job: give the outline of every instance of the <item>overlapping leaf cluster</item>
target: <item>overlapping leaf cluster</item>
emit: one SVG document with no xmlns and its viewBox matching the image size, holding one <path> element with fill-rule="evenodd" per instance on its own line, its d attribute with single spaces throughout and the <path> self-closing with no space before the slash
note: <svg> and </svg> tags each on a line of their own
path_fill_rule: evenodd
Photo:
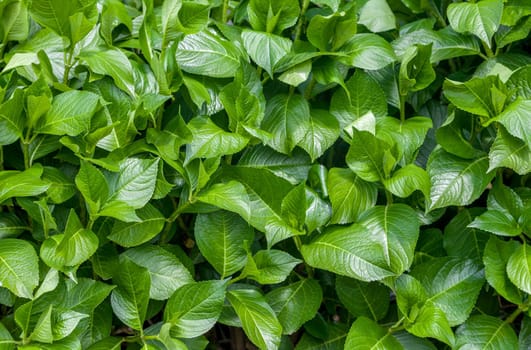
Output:
<svg viewBox="0 0 531 350">
<path fill-rule="evenodd" d="M 217 0 L 1 0 L 0 15 L 0 349 L 205 349 L 212 345 L 239 350 L 253 344 L 260 349 L 528 349 L 531 345 L 531 179 L 531 58 L 528 53 L 531 7 L 526 0 L 484 0 L 465 2 L 410 0 L 253 0 L 239 1 Z"/>
</svg>

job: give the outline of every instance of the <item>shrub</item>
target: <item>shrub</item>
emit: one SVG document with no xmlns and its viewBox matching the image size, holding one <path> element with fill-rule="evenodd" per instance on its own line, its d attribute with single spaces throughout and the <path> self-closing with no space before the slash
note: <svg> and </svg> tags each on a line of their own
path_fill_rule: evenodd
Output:
<svg viewBox="0 0 531 350">
<path fill-rule="evenodd" d="M 531 7 L 521 0 L 481 0 L 474 2 L 395 0 L 342 1 L 338 0 L 159 1 L 147 0 L 5 0 L 1 2 L 0 137 L 0 349 L 240 349 L 256 347 L 263 349 L 528 349 L 531 345 L 531 188 L 531 59 L 528 53 Z"/>
</svg>

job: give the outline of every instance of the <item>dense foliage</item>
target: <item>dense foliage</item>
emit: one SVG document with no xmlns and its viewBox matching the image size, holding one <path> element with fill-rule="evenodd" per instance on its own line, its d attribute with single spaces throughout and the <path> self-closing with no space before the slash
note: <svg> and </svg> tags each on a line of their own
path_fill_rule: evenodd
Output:
<svg viewBox="0 0 531 350">
<path fill-rule="evenodd" d="M 0 349 L 246 349 L 505 349 L 531 349 L 531 102 L 531 56 L 526 52 L 531 26 L 531 5 L 525 0 L 452 2 L 448 0 L 199 0 L 0 0 L 0 18 Z"/>
</svg>

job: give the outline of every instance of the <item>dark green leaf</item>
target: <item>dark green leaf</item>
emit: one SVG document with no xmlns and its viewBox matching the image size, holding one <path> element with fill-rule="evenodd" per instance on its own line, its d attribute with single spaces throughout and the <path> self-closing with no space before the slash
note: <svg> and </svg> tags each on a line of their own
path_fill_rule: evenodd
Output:
<svg viewBox="0 0 531 350">
<path fill-rule="evenodd" d="M 403 348 L 399 342 L 385 329 L 373 321 L 362 316 L 356 319 L 356 321 L 352 324 L 345 342 L 345 349 L 381 350 L 390 349 L 402 350 Z"/>
<path fill-rule="evenodd" d="M 458 348 L 467 347 L 473 347 L 487 349 L 518 349 L 518 339 L 512 327 L 507 323 L 495 317 L 484 315 L 476 315 L 469 319 L 456 330 L 456 342 L 455 346 Z"/>
<path fill-rule="evenodd" d="M 389 307 L 390 296 L 389 289 L 383 285 L 377 282 L 365 282 L 341 276 L 337 276 L 335 286 L 338 297 L 342 303 L 353 316 L 358 317 L 363 316 L 371 319 L 377 321 L 385 317 Z"/>
</svg>

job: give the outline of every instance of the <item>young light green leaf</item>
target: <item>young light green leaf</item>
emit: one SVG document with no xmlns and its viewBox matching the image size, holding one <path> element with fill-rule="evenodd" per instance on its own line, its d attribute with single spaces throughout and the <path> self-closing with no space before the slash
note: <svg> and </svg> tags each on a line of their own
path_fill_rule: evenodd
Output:
<svg viewBox="0 0 531 350">
<path fill-rule="evenodd" d="M 495 120 L 502 124 L 511 135 L 518 138 L 526 143 L 529 149 L 531 150 L 531 128 L 529 116 L 531 112 L 531 100 L 526 100 L 520 98 L 506 108 L 499 116 L 494 119 Z"/>
<path fill-rule="evenodd" d="M 230 155 L 241 151 L 247 144 L 249 139 L 241 135 L 225 131 L 214 123 L 211 119 L 204 117 L 195 117 L 188 125 L 192 135 L 192 139 L 191 143 L 187 145 L 185 164 L 196 158 L 213 158 L 224 155 Z"/>
<path fill-rule="evenodd" d="M 261 284 L 275 284 L 283 282 L 288 276 L 296 265 L 301 264 L 301 260 L 295 258 L 288 253 L 280 250 L 271 249 L 267 250 L 260 250 L 253 256 L 248 257 L 247 264 L 242 272 L 242 275 L 252 279 Z"/>
<path fill-rule="evenodd" d="M 375 34 L 362 33 L 354 35 L 340 50 L 348 56 L 339 58 L 341 62 L 349 66 L 370 70 L 378 70 L 396 61 L 396 57 L 390 44 L 381 37 Z"/>
<path fill-rule="evenodd" d="M 430 180 L 428 175 L 425 170 L 413 164 L 409 164 L 404 167 L 394 172 L 391 178 L 385 179 L 383 182 L 387 190 L 398 197 L 405 198 L 411 195 L 415 190 L 420 190 L 427 199 L 429 196 Z"/>
<path fill-rule="evenodd" d="M 399 86 L 400 94 L 406 95 L 410 92 L 418 91 L 427 88 L 435 79 L 436 75 L 430 60 L 432 49 L 432 45 L 417 45 L 409 48 L 404 54 L 400 68 L 399 75 Z"/>
<path fill-rule="evenodd" d="M 487 172 L 488 168 L 488 160 L 486 156 L 470 161 L 454 156 L 439 148 L 432 152 L 428 161 L 427 170 L 432 184 L 430 192 L 429 205 L 429 210 L 451 205 L 467 205 L 479 197 L 494 176 L 492 172 Z"/>
<path fill-rule="evenodd" d="M 482 0 L 475 3 L 456 3 L 448 5 L 447 13 L 450 24 L 454 30 L 460 33 L 472 33 L 478 37 L 491 48 L 491 38 L 497 30 L 501 21 L 503 6 L 502 0 Z"/>
<path fill-rule="evenodd" d="M 255 345 L 262 350 L 271 350 L 278 349 L 282 332 L 282 327 L 270 305 L 266 302 L 263 296 L 258 291 L 251 289 L 242 289 L 240 290 L 233 290 L 228 292 L 227 297 L 241 321 L 244 332 Z"/>
<path fill-rule="evenodd" d="M 305 279 L 284 287 L 280 287 L 273 290 L 266 295 L 266 300 L 277 315 L 279 321 L 282 326 L 283 334 L 292 334 L 298 330 L 306 322 L 313 318 L 320 307 L 323 296 L 322 290 L 318 282 L 312 279 Z"/>
<path fill-rule="evenodd" d="M 39 195 L 47 190 L 50 186 L 50 184 L 40 179 L 43 173 L 43 168 L 39 164 L 24 171 L 16 171 L 12 170 L 4 171 L 0 171 L 0 203 L 4 202 L 7 199 L 14 197 L 27 197 Z"/>
<path fill-rule="evenodd" d="M 244 241 L 252 242 L 254 235 L 253 229 L 238 215 L 224 211 L 219 211 L 211 213 L 198 215 L 195 222 L 194 233 L 197 245 L 202 254 L 205 258 L 216 270 L 220 274 L 222 279 L 233 274 L 241 269 L 245 266 L 247 259 L 247 253 L 244 247 Z"/>
<path fill-rule="evenodd" d="M 378 138 L 366 131 L 358 131 L 354 129 L 353 131 L 351 144 L 346 157 L 347 164 L 352 171 L 363 180 L 370 182 L 374 182 L 385 179 L 387 177 L 385 168 L 384 167 L 384 160 L 389 157 L 388 152 L 391 147 L 388 143 Z"/>
<path fill-rule="evenodd" d="M 23 101 L 24 93 L 22 89 L 18 89 L 13 93 L 12 97 L 0 105 L 0 145 L 8 145 L 13 143 L 21 137 L 26 122 L 23 113 Z"/>
<path fill-rule="evenodd" d="M 35 341 L 49 344 L 53 342 L 52 317 L 53 306 L 49 304 L 49 307 L 41 314 L 36 323 L 35 327 L 29 337 L 30 339 Z"/>
<path fill-rule="evenodd" d="M 485 275 L 488 282 L 501 296 L 515 304 L 520 304 L 524 297 L 524 293 L 515 286 L 511 281 L 508 276 L 506 268 L 509 259 L 516 251 L 520 246 L 518 242 L 514 241 L 502 241 L 492 236 L 487 243 L 483 256 L 483 262 L 485 266 Z"/>
<path fill-rule="evenodd" d="M 151 299 L 158 300 L 166 300 L 179 288 L 186 284 L 193 282 L 193 278 L 188 270 L 176 256 L 159 246 L 151 245 L 146 245 L 126 250 L 123 255 L 139 266 L 146 268 L 149 272 L 151 284 L 149 294 Z"/>
<path fill-rule="evenodd" d="M 478 294 L 484 283 L 484 275 L 483 270 L 480 265 L 473 260 L 463 260 L 444 257 L 430 260 L 417 266 L 411 271 L 411 275 L 417 279 L 425 289 L 427 298 L 426 302 L 430 302 L 443 311 L 450 327 L 463 323 L 467 319 L 475 304 Z"/>
<path fill-rule="evenodd" d="M 381 350 L 391 349 L 402 350 L 404 349 L 400 343 L 385 329 L 377 324 L 377 323 L 365 317 L 361 316 L 352 324 L 345 342 L 345 349 Z"/>
<path fill-rule="evenodd" d="M 151 204 L 147 204 L 146 206 L 135 212 L 141 220 L 137 222 L 127 222 L 115 221 L 115 222 L 110 233 L 107 237 L 112 241 L 124 247 L 130 247 L 137 246 L 149 241 L 162 231 L 166 221 L 162 214 Z"/>
<path fill-rule="evenodd" d="M 176 52 L 176 59 L 181 69 L 189 73 L 209 76 L 219 78 L 232 77 L 240 66 L 240 53 L 233 43 L 224 39 L 223 40 L 220 36 L 205 30 L 196 34 L 187 35 L 178 45 L 178 49 Z"/>
<path fill-rule="evenodd" d="M 358 23 L 365 26 L 374 33 L 388 31 L 396 28 L 396 19 L 394 14 L 388 4 L 386 0 L 369 0 L 359 9 L 359 18 Z"/>
<path fill-rule="evenodd" d="M 327 185 L 329 193 L 330 201 L 332 205 L 332 214 L 331 223 L 337 223 L 342 224 L 355 222 L 364 211 L 372 207 L 376 204 L 377 194 L 377 188 L 372 184 L 363 180 L 354 174 L 350 169 L 332 168 L 329 172 L 327 179 Z"/>
<path fill-rule="evenodd" d="M 186 284 L 175 291 L 169 300 L 164 312 L 164 321 L 171 324 L 171 333 L 173 337 L 187 338 L 191 338 L 199 336 L 205 333 L 213 327 L 220 316 L 225 298 L 226 281 L 203 281 L 201 282 Z"/>
<path fill-rule="evenodd" d="M 40 119 L 36 129 L 37 132 L 42 133 L 56 135 L 64 135 L 75 136 L 86 133 L 90 130 L 91 120 L 100 107 L 100 95 L 86 91 L 72 90 L 60 94 L 54 97 L 51 107 L 43 118 Z"/>
<path fill-rule="evenodd" d="M 113 283 L 118 287 L 112 291 L 110 301 L 114 314 L 125 324 L 133 329 L 138 330 L 142 330 L 146 315 L 148 306 L 151 281 L 150 275 L 147 269 L 136 264 L 127 258 L 122 257 L 113 276 Z"/>
<path fill-rule="evenodd" d="M 306 134 L 298 145 L 308 153 L 314 162 L 319 157 L 324 154 L 325 151 L 333 145 L 339 136 L 339 125 L 337 119 L 330 113 L 324 110 L 312 109 L 310 112 L 310 117 L 308 123 L 308 129 Z"/>
<path fill-rule="evenodd" d="M 253 29 L 270 33 L 281 33 L 283 30 L 293 26 L 297 21 L 300 9 L 299 6 L 299 2 L 295 0 L 288 0 L 280 2 L 272 0 L 251 0 L 247 9 L 250 23 Z"/>
<path fill-rule="evenodd" d="M 1 240 L 0 249 L 0 282 L 2 286 L 8 289 L 14 294 L 22 298 L 26 298 L 31 299 L 33 295 L 33 291 L 39 283 L 39 276 L 38 257 L 32 245 L 24 240 L 14 239 L 9 238 Z"/>
<path fill-rule="evenodd" d="M 387 313 L 389 307 L 390 297 L 389 289 L 382 284 L 375 282 L 365 282 L 342 276 L 337 276 L 335 286 L 336 292 L 341 302 L 352 315 L 356 317 L 364 316 L 375 321 L 382 319 Z"/>
<path fill-rule="evenodd" d="M 387 113 L 387 106 L 386 97 L 384 92 L 377 82 L 366 73 L 361 70 L 356 70 L 353 76 L 345 84 L 348 90 L 338 89 L 332 97 L 330 104 L 330 112 L 338 119 L 341 129 L 343 129 L 370 112 L 377 118 L 384 117 Z"/>
<path fill-rule="evenodd" d="M 531 250 L 529 246 L 525 243 L 519 246 L 511 255 L 508 260 L 506 268 L 507 274 L 511 282 L 515 284 L 518 288 L 524 291 L 529 294 L 531 294 Z"/>
<path fill-rule="evenodd" d="M 486 349 L 503 349 L 514 350 L 518 349 L 518 339 L 512 327 L 507 323 L 495 317 L 486 315 L 475 315 L 470 318 L 456 330 L 456 348 L 471 347 Z"/>
<path fill-rule="evenodd" d="M 272 78 L 273 76 L 275 65 L 285 56 L 291 51 L 292 41 L 286 38 L 272 34 L 248 30 L 244 30 L 242 33 L 243 44 L 246 50 L 249 55 L 257 65 L 265 69 Z"/>
<path fill-rule="evenodd" d="M 524 141 L 512 135 L 502 126 L 498 128 L 498 132 L 495 140 L 490 149 L 489 156 L 489 172 L 497 168 L 506 167 L 512 169 L 521 176 L 531 172 L 531 153 L 529 150 L 529 145 Z"/>
<path fill-rule="evenodd" d="M 269 100 L 266 107 L 265 117 L 262 124 L 262 128 L 274 136 L 265 143 L 277 151 L 282 153 L 289 154 L 298 143 L 302 141 L 307 133 L 309 128 L 310 111 L 308 103 L 301 95 L 295 94 L 290 96 L 279 94 Z"/>
<path fill-rule="evenodd" d="M 451 328 L 450 327 L 443 311 L 429 301 L 421 308 L 413 323 L 405 327 L 407 331 L 419 337 L 428 337 L 437 339 L 451 346 L 455 343 L 455 338 Z"/>
</svg>

